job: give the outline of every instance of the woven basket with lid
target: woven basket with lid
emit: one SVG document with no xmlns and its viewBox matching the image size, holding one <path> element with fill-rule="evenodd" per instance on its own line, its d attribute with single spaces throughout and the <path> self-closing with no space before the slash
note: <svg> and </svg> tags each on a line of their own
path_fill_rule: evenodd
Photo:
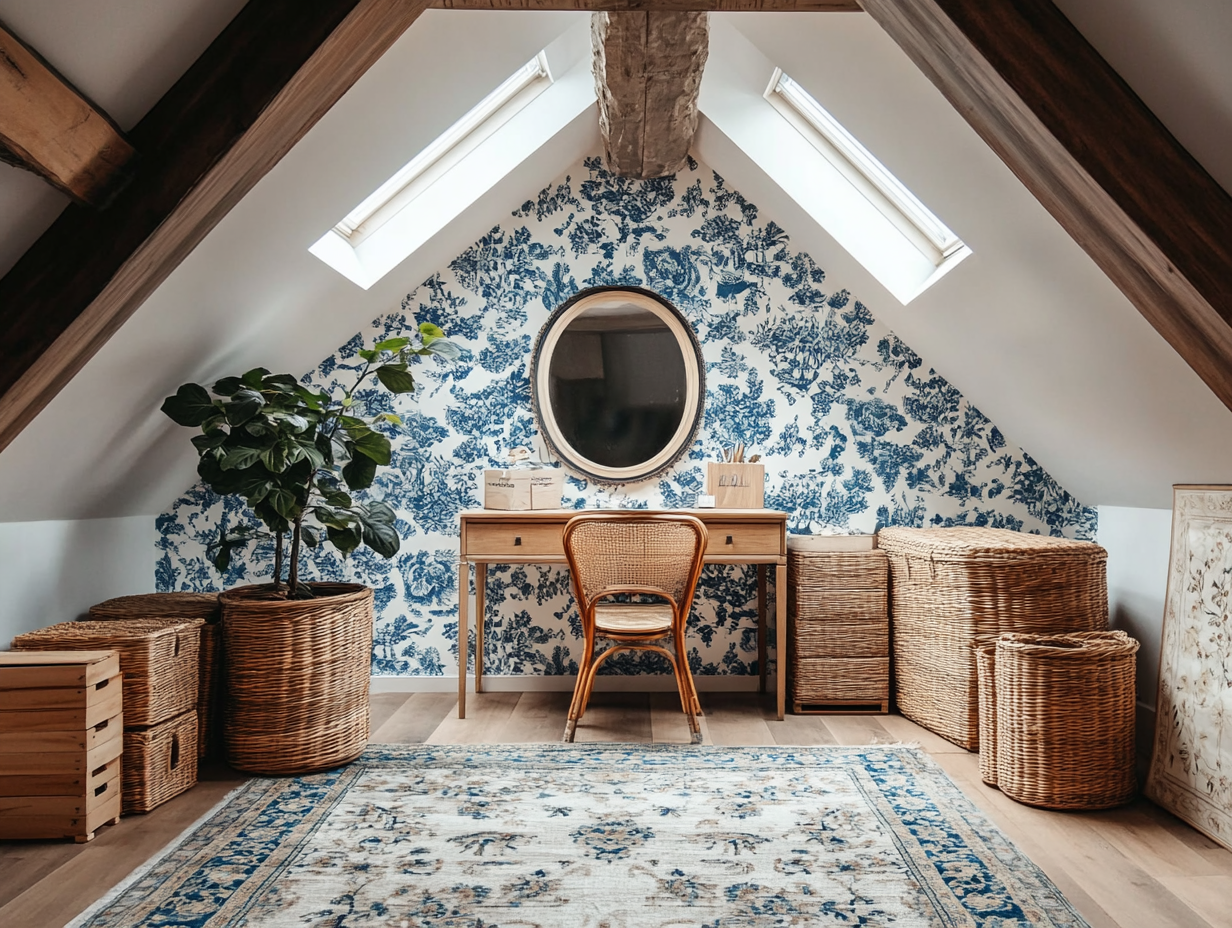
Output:
<svg viewBox="0 0 1232 928">
<path fill-rule="evenodd" d="M 213 754 L 218 737 L 218 722 L 222 683 L 222 641 L 220 628 L 221 606 L 217 593 L 169 592 L 130 595 L 110 599 L 92 606 L 89 611 L 92 619 L 105 620 L 136 618 L 200 618 L 206 623 L 201 628 L 197 709 L 198 720 L 197 755 L 199 760 Z"/>
<path fill-rule="evenodd" d="M 891 571 L 891 611 L 896 703 L 902 714 L 970 751 L 978 748 L 978 687 L 975 656 L 972 649 L 975 637 L 1005 632 L 1048 633 L 1106 630 L 1108 619 L 1105 549 L 1093 543 L 993 529 L 964 527 L 924 529 L 882 528 L 877 544 L 888 555 Z"/>
<path fill-rule="evenodd" d="M 123 678 L 123 710 L 125 727 L 151 726 L 195 708 L 199 689 L 199 650 L 201 619 L 122 619 L 102 621 L 91 620 L 61 623 L 13 638 L 12 647 L 17 650 L 118 650 Z"/>
</svg>

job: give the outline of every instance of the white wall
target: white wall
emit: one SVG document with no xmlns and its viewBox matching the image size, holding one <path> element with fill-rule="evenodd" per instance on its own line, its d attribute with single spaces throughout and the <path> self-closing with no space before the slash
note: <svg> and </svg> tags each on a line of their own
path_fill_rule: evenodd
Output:
<svg viewBox="0 0 1232 928">
<path fill-rule="evenodd" d="M 0 523 L 0 648 L 7 649 L 10 639 L 21 633 L 82 616 L 92 604 L 114 596 L 150 592 L 155 588 L 149 553 L 154 547 L 156 533 L 152 516 L 142 516 L 94 520 Z"/>
<path fill-rule="evenodd" d="M 1137 695 L 1139 706 L 1139 749 L 1149 748 L 1154 728 L 1162 627 L 1170 546 L 1171 510 L 1100 506 L 1097 541 L 1108 551 L 1108 584 L 1112 627 L 1125 631 L 1141 642 L 1137 667 Z"/>
</svg>

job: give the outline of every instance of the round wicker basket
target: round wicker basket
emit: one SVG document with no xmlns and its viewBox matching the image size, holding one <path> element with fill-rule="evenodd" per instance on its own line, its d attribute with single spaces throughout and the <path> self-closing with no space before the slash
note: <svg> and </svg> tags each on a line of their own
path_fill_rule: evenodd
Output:
<svg viewBox="0 0 1232 928">
<path fill-rule="evenodd" d="M 994 665 L 996 710 L 996 782 L 1003 793 L 1019 802 L 1054 809 L 1104 809 L 1129 802 L 1135 794 L 1135 656 L 1140 644 L 1122 632 L 1057 635 L 1002 634 L 997 641 Z"/>
<path fill-rule="evenodd" d="M 313 600 L 288 600 L 274 597 L 268 585 L 242 587 L 222 593 L 227 689 L 224 731 L 228 763 L 242 771 L 279 775 L 299 775 L 348 764 L 361 754 L 369 738 L 369 691 L 374 610 L 372 589 L 355 584 L 312 583 Z"/>
</svg>

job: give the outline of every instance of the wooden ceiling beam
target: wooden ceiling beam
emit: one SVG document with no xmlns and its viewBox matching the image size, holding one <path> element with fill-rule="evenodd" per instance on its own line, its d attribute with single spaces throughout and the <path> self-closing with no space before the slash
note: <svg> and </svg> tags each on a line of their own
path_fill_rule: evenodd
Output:
<svg viewBox="0 0 1232 928">
<path fill-rule="evenodd" d="M 617 175 L 642 179 L 662 177 L 683 169 L 698 125 L 698 97 L 704 65 L 708 56 L 708 12 L 655 11 L 593 13 L 591 23 L 593 66 L 599 112 L 599 122 L 609 168 Z"/>
<path fill-rule="evenodd" d="M 15 437 L 229 211 L 399 37 L 427 5 L 427 0 L 250 0 L 230 24 L 129 135 L 142 156 L 132 179 L 106 210 L 96 211 L 71 204 L 0 281 L 0 450 Z"/>
<path fill-rule="evenodd" d="M 2 159 L 35 172 L 80 203 L 102 206 L 124 181 L 125 169 L 136 152 L 111 119 L 67 82 L 33 50 L 0 25 L 0 143 L 6 150 Z"/>
<path fill-rule="evenodd" d="M 861 8 L 857 0 L 433 0 L 430 6 L 437 9 L 489 11 L 496 10 L 552 10 L 600 12 L 607 11 L 631 11 L 758 12 L 860 12 Z"/>
<path fill-rule="evenodd" d="M 1232 409 L 1232 197 L 1215 182 L 1049 0 L 861 0 L 866 10 L 895 40 L 1038 199 L 1223 402 Z"/>
</svg>

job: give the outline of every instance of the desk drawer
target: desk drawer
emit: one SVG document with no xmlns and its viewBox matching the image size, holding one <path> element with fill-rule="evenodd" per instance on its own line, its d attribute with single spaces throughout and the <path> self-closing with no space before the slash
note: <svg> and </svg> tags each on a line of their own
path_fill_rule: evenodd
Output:
<svg viewBox="0 0 1232 928">
<path fill-rule="evenodd" d="M 714 522 L 707 525 L 708 541 L 706 553 L 708 557 L 752 555 L 763 556 L 774 556 L 781 554 L 782 536 L 779 524 L 739 522 L 726 523 Z"/>
<path fill-rule="evenodd" d="M 537 556 L 563 557 L 562 535 L 563 523 L 519 522 L 502 522 L 498 523 L 467 524 L 464 545 L 465 554 L 473 560 L 500 562 L 501 556 L 520 560 Z"/>
</svg>

